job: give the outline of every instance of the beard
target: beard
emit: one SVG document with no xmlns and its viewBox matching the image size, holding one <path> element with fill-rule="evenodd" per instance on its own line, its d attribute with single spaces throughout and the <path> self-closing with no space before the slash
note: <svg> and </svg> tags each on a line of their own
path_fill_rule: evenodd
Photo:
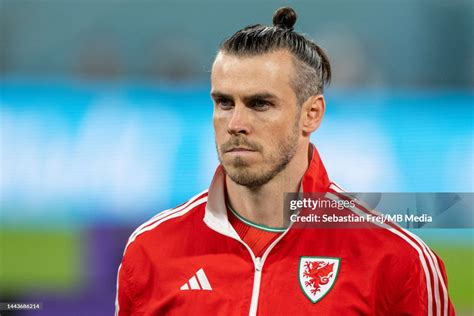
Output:
<svg viewBox="0 0 474 316">
<path fill-rule="evenodd" d="M 271 155 L 264 160 L 265 167 L 257 170 L 252 170 L 252 165 L 241 157 L 235 157 L 230 163 L 224 163 L 220 153 L 224 153 L 229 149 L 233 147 L 244 146 L 248 149 L 263 153 L 263 147 L 259 144 L 248 140 L 241 134 L 234 136 L 220 147 L 220 151 L 217 150 L 219 158 L 225 172 L 231 180 L 240 185 L 255 189 L 267 183 L 285 169 L 296 153 L 299 133 L 298 120 L 294 124 L 291 132 L 283 139 L 278 142 L 276 153 Z"/>
</svg>

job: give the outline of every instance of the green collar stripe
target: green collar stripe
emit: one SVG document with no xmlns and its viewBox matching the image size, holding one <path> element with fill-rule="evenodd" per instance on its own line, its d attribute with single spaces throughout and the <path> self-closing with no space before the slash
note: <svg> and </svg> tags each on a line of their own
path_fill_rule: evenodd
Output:
<svg viewBox="0 0 474 316">
<path fill-rule="evenodd" d="M 259 224 L 253 222 L 246 219 L 240 215 L 229 205 L 228 206 L 231 211 L 238 219 L 246 224 L 255 228 L 263 230 L 269 232 L 276 232 L 281 233 L 279 232 L 284 232 L 288 229 L 286 228 L 274 228 Z"/>
</svg>

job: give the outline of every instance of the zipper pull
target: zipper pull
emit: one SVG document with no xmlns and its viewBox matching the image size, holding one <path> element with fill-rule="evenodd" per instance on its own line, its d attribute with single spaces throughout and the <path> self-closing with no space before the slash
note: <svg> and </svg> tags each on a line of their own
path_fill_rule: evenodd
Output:
<svg viewBox="0 0 474 316">
<path fill-rule="evenodd" d="M 256 261 L 255 263 L 255 267 L 256 271 L 261 271 L 262 269 L 262 264 L 263 266 L 261 258 L 262 257 L 258 257 L 254 260 Z"/>
</svg>

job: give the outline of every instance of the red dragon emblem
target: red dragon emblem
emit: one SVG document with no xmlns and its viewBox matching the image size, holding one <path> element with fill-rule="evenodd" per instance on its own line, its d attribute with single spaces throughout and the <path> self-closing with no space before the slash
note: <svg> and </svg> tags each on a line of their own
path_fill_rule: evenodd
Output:
<svg viewBox="0 0 474 316">
<path fill-rule="evenodd" d="M 320 287 L 329 283 L 330 279 L 333 277 L 334 263 L 330 263 L 322 261 L 313 261 L 311 262 L 309 261 L 304 264 L 305 271 L 304 269 L 303 276 L 310 279 L 305 282 L 305 286 L 311 288 L 311 292 L 314 296 L 315 294 L 320 291 Z"/>
</svg>

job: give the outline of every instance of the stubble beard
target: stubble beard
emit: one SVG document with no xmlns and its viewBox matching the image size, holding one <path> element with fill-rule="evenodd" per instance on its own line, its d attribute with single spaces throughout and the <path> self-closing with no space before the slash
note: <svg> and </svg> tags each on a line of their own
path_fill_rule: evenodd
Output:
<svg viewBox="0 0 474 316">
<path fill-rule="evenodd" d="M 250 164 L 240 157 L 235 157 L 228 165 L 224 164 L 219 152 L 224 152 L 221 145 L 221 151 L 217 150 L 219 158 L 225 172 L 234 183 L 253 189 L 260 187 L 266 184 L 286 168 L 296 154 L 298 143 L 298 133 L 299 135 L 298 121 L 296 121 L 290 134 L 284 139 L 280 141 L 277 147 L 277 151 L 276 156 L 271 156 L 266 159 L 267 164 L 271 163 L 271 167 L 267 169 L 252 171 Z M 240 145 L 246 145 L 252 148 L 259 149 L 259 145 L 250 143 L 240 136 L 235 137 L 225 144 L 233 143 Z"/>
</svg>

